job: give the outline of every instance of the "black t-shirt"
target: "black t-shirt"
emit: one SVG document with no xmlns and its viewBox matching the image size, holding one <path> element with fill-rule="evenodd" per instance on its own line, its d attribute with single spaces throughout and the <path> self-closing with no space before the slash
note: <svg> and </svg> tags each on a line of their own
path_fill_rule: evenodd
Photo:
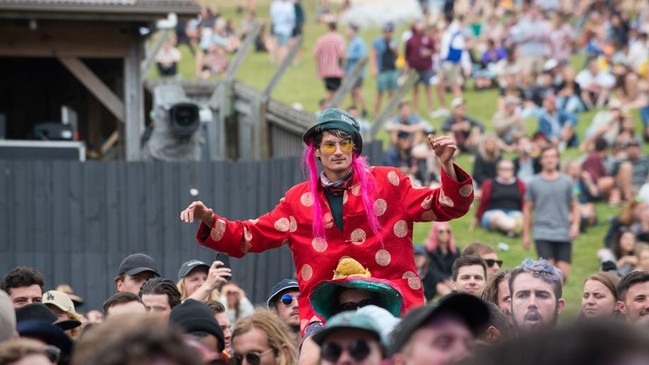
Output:
<svg viewBox="0 0 649 365">
<path fill-rule="evenodd" d="M 387 71 L 396 70 L 396 63 L 397 55 L 395 51 L 390 47 L 390 41 L 383 39 L 386 44 L 386 49 L 384 53 L 383 51 L 381 62 L 381 71 Z"/>
<path fill-rule="evenodd" d="M 521 205 L 522 195 L 518 185 L 518 183 L 510 184 L 501 184 L 494 179 L 492 183 L 492 190 L 490 196 L 489 209 L 512 210 L 521 210 Z"/>
</svg>

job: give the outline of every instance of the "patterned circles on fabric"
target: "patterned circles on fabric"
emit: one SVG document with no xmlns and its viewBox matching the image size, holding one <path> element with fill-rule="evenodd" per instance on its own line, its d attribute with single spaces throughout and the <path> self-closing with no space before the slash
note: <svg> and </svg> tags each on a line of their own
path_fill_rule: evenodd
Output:
<svg viewBox="0 0 649 365">
<path fill-rule="evenodd" d="M 386 212 L 387 208 L 387 204 L 386 200 L 382 199 L 378 199 L 374 202 L 373 207 L 373 211 L 376 216 L 381 216 Z"/>
<path fill-rule="evenodd" d="M 306 207 L 310 207 L 313 205 L 314 201 L 313 194 L 310 192 L 306 192 L 300 197 L 300 201 L 302 205 Z"/>
<path fill-rule="evenodd" d="M 317 252 L 325 252 L 328 246 L 327 241 L 320 237 L 317 237 L 312 240 L 312 245 L 313 249 Z"/>
<path fill-rule="evenodd" d="M 329 213 L 325 213 L 323 217 L 323 221 L 325 228 L 332 228 L 334 223 L 333 219 L 332 214 L 328 212 Z"/>
<path fill-rule="evenodd" d="M 301 272 L 301 276 L 303 280 L 307 281 L 311 279 L 313 275 L 313 268 L 308 264 L 306 264 L 302 267 Z"/>
<path fill-rule="evenodd" d="M 361 192 L 361 188 L 360 184 L 355 184 L 351 189 L 351 193 L 356 196 L 360 196 Z"/>
<path fill-rule="evenodd" d="M 398 187 L 400 182 L 398 174 L 394 171 L 390 171 L 387 175 L 388 180 L 391 184 Z"/>
<path fill-rule="evenodd" d="M 218 219 L 215 224 L 210 233 L 211 238 L 215 241 L 219 241 L 223 238 L 226 228 L 226 223 L 223 219 Z"/>
<path fill-rule="evenodd" d="M 386 250 L 385 249 L 382 249 L 378 250 L 375 256 L 376 263 L 381 266 L 387 266 L 389 265 L 391 261 L 391 257 L 390 253 Z"/>
<path fill-rule="evenodd" d="M 397 222 L 396 222 L 393 229 L 394 233 L 397 237 L 401 238 L 405 237 L 408 233 L 408 225 L 406 221 L 405 220 L 401 220 Z"/>
<path fill-rule="evenodd" d="M 250 224 L 256 225 L 258 223 L 259 219 L 257 218 L 253 219 L 249 219 L 248 222 L 252 223 Z"/>
<path fill-rule="evenodd" d="M 470 184 L 462 186 L 459 190 L 459 194 L 463 197 L 469 197 L 473 191 L 473 185 L 471 184 Z"/>
<path fill-rule="evenodd" d="M 356 228 L 351 234 L 350 238 L 353 244 L 358 245 L 360 245 L 364 243 L 366 239 L 366 233 L 363 229 L 359 228 Z"/>
<path fill-rule="evenodd" d="M 426 210 L 431 209 L 432 205 L 433 197 L 432 195 L 424 199 L 421 204 L 421 207 Z"/>
<path fill-rule="evenodd" d="M 250 243 L 252 241 L 253 237 L 252 233 L 246 228 L 244 226 L 244 236 L 243 234 L 244 240 L 248 243 Z"/>
<path fill-rule="evenodd" d="M 280 232 L 288 232 L 290 227 L 290 223 L 288 218 L 283 217 L 274 222 L 274 227 L 275 229 Z"/>
<path fill-rule="evenodd" d="M 417 274 L 411 271 L 408 271 L 403 274 L 402 278 L 408 280 L 408 284 L 410 288 L 414 290 L 418 290 L 422 287 L 420 278 L 417 275 Z"/>
<path fill-rule="evenodd" d="M 297 230 L 297 222 L 294 216 L 289 216 L 289 223 L 290 221 L 289 227 L 289 231 L 292 232 L 296 232 Z"/>
<path fill-rule="evenodd" d="M 443 191 L 440 191 L 440 193 L 439 200 L 440 204 L 450 207 L 454 207 L 454 203 L 452 200 L 452 199 L 445 195 Z"/>
<path fill-rule="evenodd" d="M 423 221 L 432 221 L 437 220 L 436 214 L 435 214 L 433 210 L 427 210 L 426 212 L 425 210 L 421 217 Z"/>
</svg>

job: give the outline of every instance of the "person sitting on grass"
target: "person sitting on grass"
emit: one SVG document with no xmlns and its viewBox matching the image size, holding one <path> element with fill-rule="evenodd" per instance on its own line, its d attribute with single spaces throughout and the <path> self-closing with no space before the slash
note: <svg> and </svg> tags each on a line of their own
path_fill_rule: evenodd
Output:
<svg viewBox="0 0 649 365">
<path fill-rule="evenodd" d="M 598 257 L 602 263 L 603 267 L 609 266 L 615 268 L 618 275 L 623 276 L 634 270 L 638 262 L 638 258 L 636 256 L 637 239 L 634 233 L 630 231 L 622 231 L 616 236 L 611 249 L 600 249 L 597 254 Z"/>
<path fill-rule="evenodd" d="M 522 234 L 523 212 L 522 214 L 526 185 L 514 175 L 514 166 L 512 161 L 506 160 L 501 160 L 497 165 L 496 178 L 486 180 L 482 187 L 482 195 L 474 219 L 470 226 L 470 230 L 475 228 L 479 223 L 486 231 L 494 231 L 501 232 L 511 237 Z"/>
</svg>

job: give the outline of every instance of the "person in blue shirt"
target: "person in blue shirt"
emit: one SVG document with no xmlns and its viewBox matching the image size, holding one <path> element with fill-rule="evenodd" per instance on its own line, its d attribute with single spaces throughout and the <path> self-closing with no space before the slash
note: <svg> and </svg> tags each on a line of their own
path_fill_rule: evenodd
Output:
<svg viewBox="0 0 649 365">
<path fill-rule="evenodd" d="M 347 29 L 347 36 L 349 40 L 346 50 L 346 54 L 345 75 L 348 76 L 352 71 L 359 60 L 368 56 L 367 46 L 362 38 L 358 33 L 359 29 L 358 25 L 354 23 L 350 23 Z M 353 105 L 361 109 L 361 117 L 367 117 L 366 101 L 362 91 L 362 87 L 365 74 L 365 67 L 364 67 L 360 77 L 354 85 L 351 91 L 351 97 Z"/>
<path fill-rule="evenodd" d="M 543 108 L 538 119 L 538 124 L 539 132 L 544 135 L 546 139 L 561 150 L 567 147 L 577 147 L 578 143 L 577 135 L 575 131 L 575 127 L 578 121 L 577 117 L 572 113 L 565 112 L 557 108 L 556 99 L 554 93 L 546 93 L 543 99 Z"/>
</svg>

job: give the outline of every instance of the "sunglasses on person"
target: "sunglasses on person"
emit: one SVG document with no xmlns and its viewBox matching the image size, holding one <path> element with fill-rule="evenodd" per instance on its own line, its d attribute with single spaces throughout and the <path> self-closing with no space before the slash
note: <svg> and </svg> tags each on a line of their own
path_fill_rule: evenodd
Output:
<svg viewBox="0 0 649 365">
<path fill-rule="evenodd" d="M 284 294 L 280 299 L 282 303 L 286 306 L 290 306 L 293 302 L 293 301 L 298 299 L 299 295 L 293 296 L 292 296 L 288 294 Z"/>
<path fill-rule="evenodd" d="M 354 149 L 354 144 L 352 140 L 344 140 L 339 142 L 329 141 L 321 142 L 320 149 L 326 153 L 331 154 L 335 153 L 338 145 L 340 145 L 340 148 L 343 153 L 349 153 Z"/>
<path fill-rule="evenodd" d="M 251 351 L 245 354 L 234 354 L 230 361 L 230 365 L 242 365 L 244 358 L 249 365 L 259 365 L 261 361 L 261 357 L 275 349 L 271 348 L 261 352 L 255 351 Z"/>
<path fill-rule="evenodd" d="M 321 358 L 332 363 L 336 363 L 344 351 L 347 351 L 352 358 L 356 361 L 363 361 L 369 356 L 371 349 L 367 341 L 363 340 L 354 340 L 345 348 L 336 343 L 330 342 L 325 342 L 321 348 Z"/>
<path fill-rule="evenodd" d="M 451 232 L 451 230 L 449 229 L 440 229 L 439 228 L 438 233 L 446 233 L 450 234 Z"/>
<path fill-rule="evenodd" d="M 503 261 L 502 260 L 488 259 L 484 259 L 484 260 L 488 267 L 492 267 L 495 265 L 493 264 L 498 264 L 499 267 L 502 267 L 503 263 Z"/>
<path fill-rule="evenodd" d="M 347 311 L 353 311 L 366 306 L 371 305 L 377 305 L 377 302 L 373 299 L 366 299 L 359 302 L 349 302 L 341 303 L 338 308 L 338 313 L 344 312 Z"/>
</svg>

